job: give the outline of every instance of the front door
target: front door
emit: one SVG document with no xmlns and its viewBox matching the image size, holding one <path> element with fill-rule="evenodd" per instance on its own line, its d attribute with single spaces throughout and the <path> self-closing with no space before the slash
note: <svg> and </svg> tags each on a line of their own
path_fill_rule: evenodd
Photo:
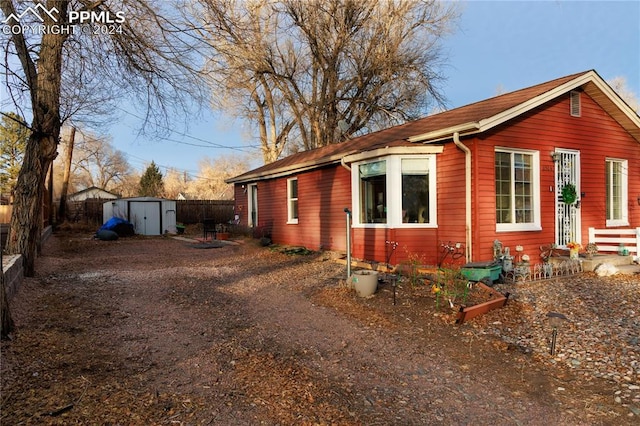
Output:
<svg viewBox="0 0 640 426">
<path fill-rule="evenodd" d="M 574 242 L 581 243 L 580 189 L 580 151 L 556 149 L 555 154 L 556 161 L 555 165 L 556 197 L 556 245 L 564 248 L 570 242 Z"/>
</svg>

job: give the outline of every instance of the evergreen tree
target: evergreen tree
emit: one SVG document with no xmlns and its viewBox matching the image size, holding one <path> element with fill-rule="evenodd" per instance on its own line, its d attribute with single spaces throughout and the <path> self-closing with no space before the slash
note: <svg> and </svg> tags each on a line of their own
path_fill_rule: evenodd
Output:
<svg viewBox="0 0 640 426">
<path fill-rule="evenodd" d="M 164 187 L 163 180 L 163 176 L 156 164 L 152 161 L 142 176 L 140 180 L 140 196 L 158 197 L 162 195 Z"/>
</svg>

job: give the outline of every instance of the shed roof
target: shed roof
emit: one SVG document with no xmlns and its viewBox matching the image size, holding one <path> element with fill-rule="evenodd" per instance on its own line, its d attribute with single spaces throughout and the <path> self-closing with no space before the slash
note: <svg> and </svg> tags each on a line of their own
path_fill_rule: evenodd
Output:
<svg viewBox="0 0 640 426">
<path fill-rule="evenodd" d="M 365 151 L 384 149 L 400 149 L 411 146 L 415 148 L 417 143 L 442 143 L 452 137 L 457 131 L 461 136 L 484 132 L 564 94 L 580 87 L 640 143 L 640 118 L 610 87 L 594 70 L 590 70 L 560 78 L 433 115 L 358 137 L 348 141 L 294 154 L 227 180 L 230 183 L 241 183 L 287 175 L 340 162 L 347 156 Z"/>
</svg>

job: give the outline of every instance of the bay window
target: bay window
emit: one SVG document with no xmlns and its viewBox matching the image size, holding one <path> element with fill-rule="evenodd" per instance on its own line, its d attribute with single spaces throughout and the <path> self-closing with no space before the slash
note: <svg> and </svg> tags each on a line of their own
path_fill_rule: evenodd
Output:
<svg viewBox="0 0 640 426">
<path fill-rule="evenodd" d="M 436 227 L 435 155 L 393 155 L 369 161 L 357 163 L 352 168 L 352 174 L 354 193 L 354 225 L 388 226 L 399 227 Z"/>
</svg>

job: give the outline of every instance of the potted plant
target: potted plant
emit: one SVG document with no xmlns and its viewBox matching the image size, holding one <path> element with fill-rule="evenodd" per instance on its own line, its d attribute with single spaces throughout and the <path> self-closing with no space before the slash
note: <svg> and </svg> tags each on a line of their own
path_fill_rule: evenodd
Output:
<svg viewBox="0 0 640 426">
<path fill-rule="evenodd" d="M 176 226 L 177 234 L 184 234 L 186 228 L 184 224 L 180 223 L 179 222 Z"/>
<path fill-rule="evenodd" d="M 216 227 L 216 239 L 221 240 L 227 240 L 230 238 L 230 234 L 227 229 L 226 225 L 222 224 L 217 224 Z"/>
<path fill-rule="evenodd" d="M 570 259 L 578 259 L 579 249 L 580 251 L 581 246 L 579 243 L 575 242 L 571 242 L 567 243 L 567 245 L 568 250 L 569 248 L 570 254 Z"/>
</svg>

